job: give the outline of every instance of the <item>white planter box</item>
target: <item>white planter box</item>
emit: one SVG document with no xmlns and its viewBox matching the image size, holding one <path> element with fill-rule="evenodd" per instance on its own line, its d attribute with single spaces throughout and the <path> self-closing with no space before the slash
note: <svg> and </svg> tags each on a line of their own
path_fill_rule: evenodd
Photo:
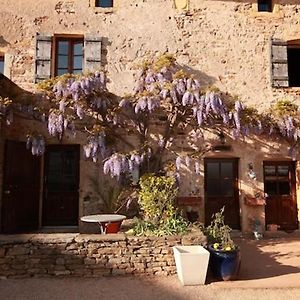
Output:
<svg viewBox="0 0 300 300">
<path fill-rule="evenodd" d="M 173 249 L 177 271 L 178 277 L 183 285 L 201 285 L 205 284 L 206 277 L 209 259 L 210 253 L 205 249 L 201 246 L 174 246 Z"/>
</svg>

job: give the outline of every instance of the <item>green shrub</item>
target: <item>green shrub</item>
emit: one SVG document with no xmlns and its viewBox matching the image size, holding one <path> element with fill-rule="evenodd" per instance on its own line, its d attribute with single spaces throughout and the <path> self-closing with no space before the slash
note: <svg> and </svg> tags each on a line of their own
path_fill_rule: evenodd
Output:
<svg viewBox="0 0 300 300">
<path fill-rule="evenodd" d="M 152 223 L 158 225 L 162 219 L 167 219 L 174 216 L 176 211 L 174 204 L 178 191 L 176 184 L 175 178 L 171 177 L 163 176 L 157 176 L 153 174 L 146 174 L 141 177 L 140 181 L 139 204 L 144 213 L 145 219 L 147 220 L 151 220 Z"/>
<path fill-rule="evenodd" d="M 133 225 L 133 234 L 139 236 L 152 236 L 150 235 L 158 236 L 175 235 L 179 234 L 183 234 L 187 232 L 189 224 L 182 216 L 178 215 L 174 215 L 173 217 L 170 217 L 165 220 L 162 220 L 159 225 L 154 225 L 152 222 L 138 219 L 136 219 Z"/>
</svg>

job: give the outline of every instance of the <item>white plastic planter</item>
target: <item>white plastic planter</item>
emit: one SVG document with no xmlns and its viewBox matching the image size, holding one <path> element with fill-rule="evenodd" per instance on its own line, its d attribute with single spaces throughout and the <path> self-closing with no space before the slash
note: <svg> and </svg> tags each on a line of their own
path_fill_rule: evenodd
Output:
<svg viewBox="0 0 300 300">
<path fill-rule="evenodd" d="M 206 277 L 209 259 L 210 253 L 205 249 L 201 246 L 174 246 L 173 249 L 175 260 L 178 277 L 183 285 L 201 285 L 205 284 Z"/>
</svg>

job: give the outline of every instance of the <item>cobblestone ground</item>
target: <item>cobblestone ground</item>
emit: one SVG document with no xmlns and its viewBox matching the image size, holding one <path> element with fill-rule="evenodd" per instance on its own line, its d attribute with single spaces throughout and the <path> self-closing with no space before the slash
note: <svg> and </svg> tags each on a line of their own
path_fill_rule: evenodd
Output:
<svg viewBox="0 0 300 300">
<path fill-rule="evenodd" d="M 95 299 L 106 300 L 133 300 L 137 299 L 146 300 L 151 299 L 159 300 L 163 299 L 182 300 L 188 299 L 211 300 L 233 299 L 238 300 L 268 299 L 277 300 L 287 299 L 292 300 L 300 299 L 300 289 L 291 288 L 281 289 L 268 289 L 226 288 L 226 283 L 222 287 L 213 283 L 203 286 L 182 286 L 175 276 L 166 278 L 162 277 L 149 278 L 145 279 L 133 277 L 125 277 L 103 278 L 98 279 L 90 278 L 39 278 L 17 279 L 0 280 L 0 300 L 54 300 L 58 299 L 67 300 L 84 300 L 86 299 L 91 300 Z"/>
</svg>

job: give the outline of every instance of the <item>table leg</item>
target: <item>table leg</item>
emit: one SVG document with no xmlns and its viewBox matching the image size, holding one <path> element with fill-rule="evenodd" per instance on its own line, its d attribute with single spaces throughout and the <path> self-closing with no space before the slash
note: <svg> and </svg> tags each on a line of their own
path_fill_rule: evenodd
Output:
<svg viewBox="0 0 300 300">
<path fill-rule="evenodd" d="M 106 223 L 103 224 L 102 222 L 99 222 L 97 223 L 100 229 L 100 233 L 102 234 L 106 234 Z"/>
</svg>

